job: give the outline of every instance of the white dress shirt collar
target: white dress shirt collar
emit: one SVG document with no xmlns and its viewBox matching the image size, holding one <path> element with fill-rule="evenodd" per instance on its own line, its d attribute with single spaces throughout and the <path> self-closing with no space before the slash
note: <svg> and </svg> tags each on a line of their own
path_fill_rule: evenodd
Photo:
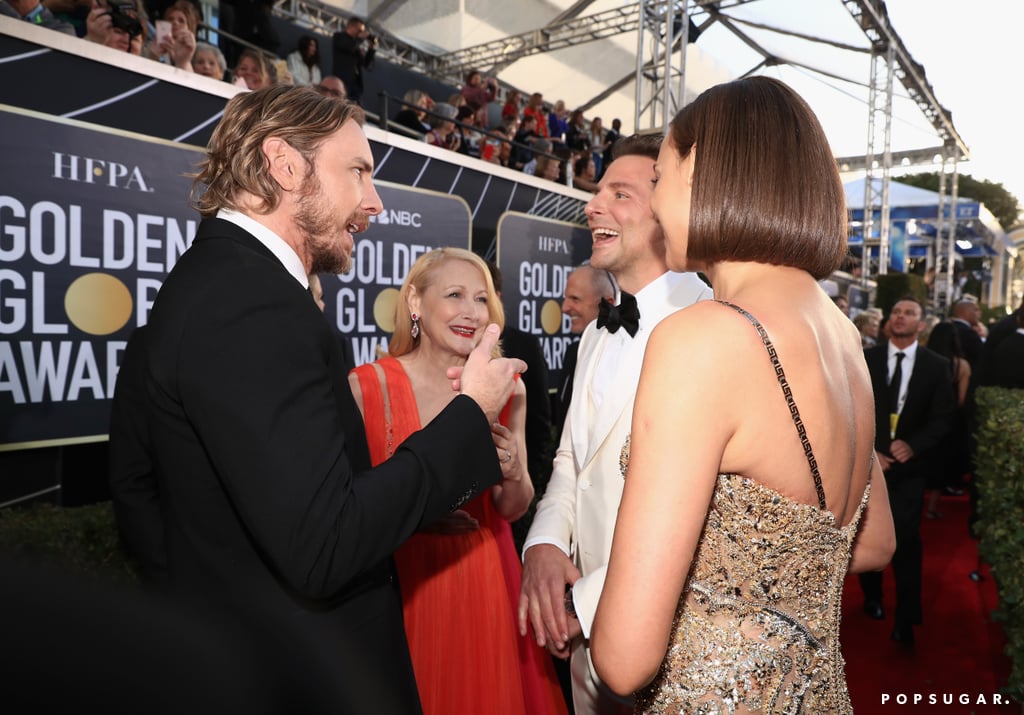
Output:
<svg viewBox="0 0 1024 715">
<path fill-rule="evenodd" d="M 308 278 L 301 260 L 292 247 L 273 231 L 252 218 L 238 211 L 223 208 L 218 211 L 216 217 L 234 224 L 249 233 L 270 250 L 286 269 L 304 288 L 308 289 L 309 285 Z"/>
</svg>

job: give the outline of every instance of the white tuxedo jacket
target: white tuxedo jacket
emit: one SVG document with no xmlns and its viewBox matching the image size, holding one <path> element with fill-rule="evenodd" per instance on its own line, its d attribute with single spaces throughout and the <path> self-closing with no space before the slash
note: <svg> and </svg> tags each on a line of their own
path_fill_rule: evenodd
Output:
<svg viewBox="0 0 1024 715">
<path fill-rule="evenodd" d="M 580 342 L 572 397 L 549 483 L 538 506 L 523 549 L 542 543 L 555 544 L 574 560 L 582 575 L 573 588 L 575 606 L 584 634 L 588 638 L 605 577 L 616 518 L 624 484 L 623 467 L 620 462 L 623 447 L 630 432 L 633 407 L 645 349 L 652 330 L 666 316 L 697 301 L 712 298 L 712 290 L 693 273 L 668 273 L 655 282 L 666 281 L 665 285 L 650 284 L 658 298 L 650 306 L 645 294 L 637 334 L 629 341 L 615 372 L 614 384 L 605 386 L 605 396 L 600 412 L 593 409 L 589 388 L 596 365 L 611 335 L 593 322 L 585 329 Z"/>
</svg>

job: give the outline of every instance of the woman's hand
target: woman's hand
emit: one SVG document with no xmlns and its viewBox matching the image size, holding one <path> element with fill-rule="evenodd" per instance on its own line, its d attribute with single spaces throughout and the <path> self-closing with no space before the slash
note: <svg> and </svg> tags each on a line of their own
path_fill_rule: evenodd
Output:
<svg viewBox="0 0 1024 715">
<path fill-rule="evenodd" d="M 165 51 L 170 58 L 173 65 L 183 70 L 192 71 L 191 61 L 196 49 L 196 40 L 195 35 L 190 32 L 187 27 L 179 27 L 172 35 L 169 39 L 171 40 L 170 45 Z"/>
<path fill-rule="evenodd" d="M 524 471 L 520 460 L 517 440 L 510 429 L 498 423 L 492 423 L 491 428 L 493 441 L 497 451 L 504 481 L 521 481 Z"/>
</svg>

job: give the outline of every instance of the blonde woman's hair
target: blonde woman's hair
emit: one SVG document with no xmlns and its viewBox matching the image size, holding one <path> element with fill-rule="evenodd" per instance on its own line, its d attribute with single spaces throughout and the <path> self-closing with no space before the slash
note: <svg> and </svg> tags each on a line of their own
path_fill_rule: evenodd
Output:
<svg viewBox="0 0 1024 715">
<path fill-rule="evenodd" d="M 487 302 L 489 322 L 496 323 L 502 330 L 504 326 L 504 312 L 486 263 L 481 257 L 469 250 L 451 247 L 446 247 L 433 250 L 420 256 L 411 268 L 402 285 L 396 305 L 395 324 L 395 331 L 389 343 L 389 353 L 393 358 L 409 353 L 418 346 L 420 338 L 413 338 L 411 333 L 412 321 L 409 305 L 409 297 L 414 286 L 418 294 L 423 295 L 436 279 L 438 271 L 445 262 L 452 260 L 460 260 L 470 263 L 480 271 L 487 289 Z M 492 357 L 501 357 L 500 345 L 496 345 Z"/>
</svg>

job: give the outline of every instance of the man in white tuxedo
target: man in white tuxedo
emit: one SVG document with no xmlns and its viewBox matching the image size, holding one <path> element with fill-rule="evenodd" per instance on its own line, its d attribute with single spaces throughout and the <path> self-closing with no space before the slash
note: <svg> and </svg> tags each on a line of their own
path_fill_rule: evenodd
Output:
<svg viewBox="0 0 1024 715">
<path fill-rule="evenodd" d="M 576 715 L 632 713 L 632 705 L 601 686 L 589 658 L 588 637 L 604 581 L 625 471 L 623 457 L 630 433 L 633 404 L 647 340 L 657 323 L 673 312 L 712 295 L 710 288 L 694 274 L 668 272 L 663 233 L 649 206 L 661 136 L 633 137 L 617 141 L 613 159 L 585 211 L 593 240 L 591 266 L 611 272 L 618 286 L 615 304 L 603 303 L 597 320 L 586 328 L 580 341 L 573 394 L 547 489 L 539 504 L 524 546 L 524 566 L 519 612 L 519 629 L 525 637 L 529 622 L 539 643 L 559 658 L 571 657 L 573 701 Z"/>
</svg>

